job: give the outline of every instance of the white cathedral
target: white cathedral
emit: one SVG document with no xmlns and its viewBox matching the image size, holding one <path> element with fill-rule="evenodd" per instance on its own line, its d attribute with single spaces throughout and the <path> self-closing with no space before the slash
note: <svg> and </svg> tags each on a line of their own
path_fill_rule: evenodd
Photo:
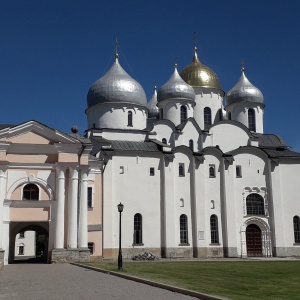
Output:
<svg viewBox="0 0 300 300">
<path fill-rule="evenodd" d="M 13 261 L 14 238 L 19 231 L 32 230 L 39 226 L 48 234 L 48 261 L 94 260 L 104 258 L 117 258 L 119 248 L 119 214 L 117 206 L 120 202 L 125 206 L 122 215 L 122 243 L 123 257 L 130 258 L 142 252 L 149 252 L 159 257 L 199 257 L 300 256 L 300 154 L 287 147 L 282 139 L 273 134 L 264 134 L 263 125 L 264 99 L 260 90 L 249 82 L 243 68 L 240 79 L 230 91 L 225 93 L 216 74 L 198 59 L 196 46 L 192 63 L 179 72 L 176 66 L 170 78 L 153 96 L 148 103 L 142 86 L 127 74 L 120 64 L 117 52 L 113 64 L 109 71 L 92 85 L 87 96 L 87 110 L 88 127 L 85 137 L 80 137 L 77 133 L 65 134 L 33 121 L 13 127 L 2 126 L 0 133 L 0 147 L 11 152 L 10 159 L 16 159 L 11 155 L 19 153 L 18 145 L 23 142 L 28 144 L 24 158 L 28 164 L 7 160 L 6 166 L 0 169 L 0 248 L 5 264 Z M 36 153 L 36 148 L 49 159 L 31 162 L 27 153 Z M 26 193 L 29 185 L 33 189 L 45 191 L 34 197 Z M 40 217 L 36 207 L 49 209 L 49 214 Z M 25 210 L 31 207 L 34 217 L 24 217 Z M 18 175 L 21 168 L 24 175 Z"/>
</svg>

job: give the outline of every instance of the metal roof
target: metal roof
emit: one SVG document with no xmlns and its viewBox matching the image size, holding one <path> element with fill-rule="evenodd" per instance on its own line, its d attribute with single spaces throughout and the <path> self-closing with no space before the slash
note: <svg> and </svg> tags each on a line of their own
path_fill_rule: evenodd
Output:
<svg viewBox="0 0 300 300">
<path fill-rule="evenodd" d="M 286 146 L 282 138 L 274 134 L 268 134 L 252 133 L 252 136 L 256 138 L 258 138 L 259 146 L 260 147 L 264 148 L 265 147 L 281 147 Z"/>
<path fill-rule="evenodd" d="M 113 151 L 114 150 L 120 150 L 139 151 L 159 151 L 158 147 L 155 143 L 151 142 L 143 142 L 131 141 L 127 141 L 113 140 L 115 141 L 111 141 Z"/>
</svg>

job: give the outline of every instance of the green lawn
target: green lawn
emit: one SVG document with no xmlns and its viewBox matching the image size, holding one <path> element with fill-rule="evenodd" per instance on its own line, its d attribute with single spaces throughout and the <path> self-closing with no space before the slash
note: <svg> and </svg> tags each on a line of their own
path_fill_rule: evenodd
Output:
<svg viewBox="0 0 300 300">
<path fill-rule="evenodd" d="M 231 299 L 237 299 L 241 300 L 248 299 L 300 299 L 300 260 L 292 261 L 192 261 L 170 262 L 125 262 L 123 265 L 123 273 L 156 281 L 204 293 L 222 296 Z M 89 265 L 112 271 L 117 271 L 117 262 L 103 262 L 99 263 L 86 263 Z"/>
</svg>

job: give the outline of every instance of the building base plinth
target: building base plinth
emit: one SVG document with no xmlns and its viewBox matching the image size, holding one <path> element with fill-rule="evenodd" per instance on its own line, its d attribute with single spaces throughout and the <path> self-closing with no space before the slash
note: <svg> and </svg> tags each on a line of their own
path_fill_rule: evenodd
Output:
<svg viewBox="0 0 300 300">
<path fill-rule="evenodd" d="M 60 263 L 79 262 L 89 262 L 90 260 L 90 251 L 88 248 L 84 249 L 71 248 L 69 249 L 56 249 L 52 250 L 51 257 L 51 263 Z"/>
<path fill-rule="evenodd" d="M 5 251 L 1 249 L 0 250 L 0 269 L 3 267 L 4 263 L 4 253 Z"/>
</svg>

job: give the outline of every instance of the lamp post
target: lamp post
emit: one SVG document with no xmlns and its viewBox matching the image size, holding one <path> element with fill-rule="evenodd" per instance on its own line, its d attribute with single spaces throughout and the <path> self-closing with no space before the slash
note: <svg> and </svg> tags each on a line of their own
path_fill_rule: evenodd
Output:
<svg viewBox="0 0 300 300">
<path fill-rule="evenodd" d="M 122 262 L 123 264 L 122 257 L 121 240 L 121 215 L 123 211 L 124 205 L 120 203 L 120 204 L 117 205 L 119 214 L 119 246 L 118 263 L 118 270 L 122 270 Z"/>
</svg>

